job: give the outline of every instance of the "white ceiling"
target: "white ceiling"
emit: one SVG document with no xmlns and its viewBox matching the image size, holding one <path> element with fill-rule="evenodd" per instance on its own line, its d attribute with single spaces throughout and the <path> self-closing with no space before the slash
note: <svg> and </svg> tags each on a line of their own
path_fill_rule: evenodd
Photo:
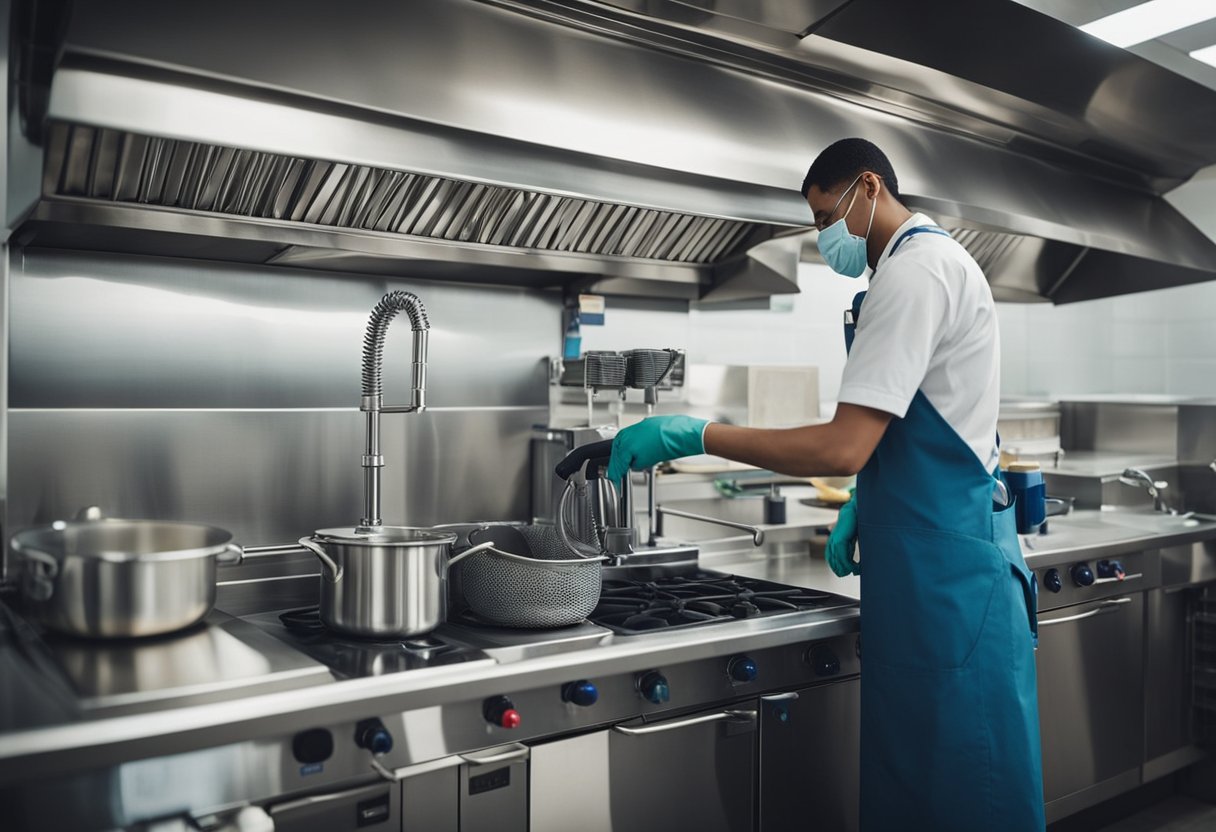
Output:
<svg viewBox="0 0 1216 832">
<path fill-rule="evenodd" d="M 1216 68 L 1190 57 L 1189 52 L 1216 43 L 1216 0 L 1191 0 L 1198 4 L 1209 4 L 1212 8 L 1212 19 L 1168 34 L 1160 38 L 1130 47 L 1129 51 L 1216 90 Z M 1139 4 L 1143 0 L 1015 0 L 1023 5 L 1073 25 L 1082 25 Z"/>
</svg>

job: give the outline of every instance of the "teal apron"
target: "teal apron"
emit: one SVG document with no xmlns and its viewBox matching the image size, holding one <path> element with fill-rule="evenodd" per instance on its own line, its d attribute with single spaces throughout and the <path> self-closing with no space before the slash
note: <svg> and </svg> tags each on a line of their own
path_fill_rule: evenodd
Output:
<svg viewBox="0 0 1216 832">
<path fill-rule="evenodd" d="M 861 828 L 866 832 L 917 830 L 972 832 L 1036 832 L 1045 828 L 1034 650 L 1036 638 L 1036 588 L 1018 545 L 1013 509 L 993 504 L 998 472 L 987 472 L 972 450 L 918 390 L 904 419 L 894 418 L 859 476 L 856 490 L 859 549 L 862 557 Z M 897 241 L 891 256 L 912 233 L 946 233 L 931 225 L 907 230 Z M 849 346 L 865 292 L 854 300 L 853 322 L 845 324 Z"/>
</svg>

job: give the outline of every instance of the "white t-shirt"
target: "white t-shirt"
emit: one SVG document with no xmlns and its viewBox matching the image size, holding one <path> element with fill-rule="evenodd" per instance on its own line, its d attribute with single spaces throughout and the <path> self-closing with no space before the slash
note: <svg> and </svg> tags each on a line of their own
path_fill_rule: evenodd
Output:
<svg viewBox="0 0 1216 832">
<path fill-rule="evenodd" d="M 935 223 L 919 212 L 900 227 L 886 246 L 871 279 L 842 379 L 839 401 L 878 409 L 903 418 L 918 389 L 971 449 L 989 472 L 995 468 L 1000 457 L 994 437 L 999 408 L 999 374 L 1000 360 L 998 326 L 992 292 L 978 264 L 957 241 L 937 233 L 919 233 L 906 238 L 892 258 L 893 245 L 908 228 Z"/>
</svg>

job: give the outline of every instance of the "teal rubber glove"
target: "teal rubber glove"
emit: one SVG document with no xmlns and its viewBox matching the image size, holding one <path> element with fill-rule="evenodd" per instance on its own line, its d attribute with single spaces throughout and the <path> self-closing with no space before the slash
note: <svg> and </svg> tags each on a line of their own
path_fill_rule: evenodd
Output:
<svg viewBox="0 0 1216 832">
<path fill-rule="evenodd" d="M 638 471 L 645 470 L 663 461 L 704 453 L 703 435 L 707 420 L 681 415 L 652 416 L 620 431 L 615 438 L 607 476 L 611 482 L 622 483 L 630 469 Z"/>
<path fill-rule="evenodd" d="M 857 536 L 856 499 L 855 494 L 840 508 L 837 521 L 830 534 L 825 553 L 825 558 L 829 566 L 838 577 L 860 574 L 860 564 L 853 559 L 857 544 Z"/>
</svg>

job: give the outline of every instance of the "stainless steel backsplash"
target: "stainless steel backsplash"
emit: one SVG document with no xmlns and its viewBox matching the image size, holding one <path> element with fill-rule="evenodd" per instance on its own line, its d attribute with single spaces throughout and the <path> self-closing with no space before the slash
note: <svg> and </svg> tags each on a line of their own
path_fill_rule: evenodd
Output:
<svg viewBox="0 0 1216 832">
<path fill-rule="evenodd" d="M 288 542 L 319 528 L 356 524 L 361 512 L 363 420 L 358 410 L 362 337 L 370 309 L 388 289 L 406 288 L 422 297 L 432 321 L 426 414 L 384 416 L 384 515 L 386 522 L 419 525 L 478 519 L 524 519 L 529 515 L 528 441 L 531 428 L 548 417 L 547 364 L 560 336 L 560 299 L 551 293 L 333 275 L 216 263 L 27 249 L 16 258 L 11 275 L 8 533 L 73 515 L 82 506 L 95 503 L 110 515 L 201 521 L 229 528 L 243 544 Z M 387 339 L 384 370 L 386 403 L 403 403 L 409 390 L 409 324 L 397 324 Z M 270 564 L 264 562 L 233 571 L 265 574 Z"/>
</svg>

